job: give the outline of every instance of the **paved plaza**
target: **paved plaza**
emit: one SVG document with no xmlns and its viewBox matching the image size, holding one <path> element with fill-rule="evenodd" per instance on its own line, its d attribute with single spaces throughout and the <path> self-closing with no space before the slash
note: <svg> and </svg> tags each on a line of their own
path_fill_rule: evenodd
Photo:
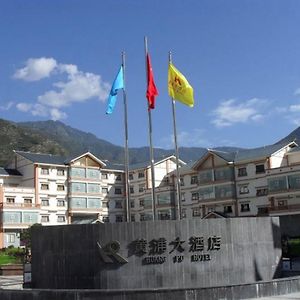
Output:
<svg viewBox="0 0 300 300">
<path fill-rule="evenodd" d="M 23 276 L 21 275 L 17 276 L 0 276 L 0 289 L 22 289 L 23 280 Z"/>
<path fill-rule="evenodd" d="M 23 276 L 0 276 L 0 289 L 22 289 L 23 280 Z M 293 300 L 298 299 L 300 300 L 300 292 L 296 293 L 293 293 L 285 295 L 275 296 L 269 297 L 257 298 L 255 299 L 266 300 L 281 300 L 279 299 L 286 300 Z M 253 298 L 249 299 L 244 299 L 247 300 L 253 300 Z"/>
</svg>

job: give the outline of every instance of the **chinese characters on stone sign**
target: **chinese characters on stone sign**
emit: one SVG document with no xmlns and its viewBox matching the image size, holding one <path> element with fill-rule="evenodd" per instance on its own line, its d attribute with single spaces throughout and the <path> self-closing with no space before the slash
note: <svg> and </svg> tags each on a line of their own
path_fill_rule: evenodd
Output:
<svg viewBox="0 0 300 300">
<path fill-rule="evenodd" d="M 134 242 L 135 247 L 134 252 L 137 255 L 148 255 L 143 258 L 143 264 L 160 264 L 164 263 L 167 259 L 167 255 L 176 254 L 172 257 L 173 263 L 181 263 L 185 259 L 184 252 L 189 251 L 187 252 L 191 254 L 189 258 L 191 262 L 209 261 L 211 258 L 210 251 L 220 250 L 221 244 L 221 237 L 217 236 L 210 236 L 206 239 L 202 236 L 191 236 L 188 241 L 182 240 L 178 237 L 173 240 L 169 242 L 164 238 L 153 239 L 149 242 L 144 239 L 139 239 Z"/>
<path fill-rule="evenodd" d="M 134 247 L 133 251 L 136 256 L 143 256 L 142 262 L 144 265 L 155 264 L 162 264 L 167 261 L 168 256 L 171 256 L 173 263 L 182 263 L 186 257 L 187 251 L 189 255 L 187 259 L 191 262 L 211 261 L 211 251 L 220 250 L 221 246 L 221 237 L 217 236 L 210 236 L 206 238 L 202 236 L 193 236 L 188 239 L 188 241 L 182 240 L 178 237 L 168 242 L 166 238 L 153 239 L 149 241 L 143 238 L 135 240 L 133 243 Z M 116 262 L 121 263 L 126 263 L 129 261 L 119 254 L 120 244 L 118 241 L 113 241 L 102 247 L 99 241 L 97 242 L 98 250 L 102 259 L 106 263 L 112 263 Z"/>
</svg>

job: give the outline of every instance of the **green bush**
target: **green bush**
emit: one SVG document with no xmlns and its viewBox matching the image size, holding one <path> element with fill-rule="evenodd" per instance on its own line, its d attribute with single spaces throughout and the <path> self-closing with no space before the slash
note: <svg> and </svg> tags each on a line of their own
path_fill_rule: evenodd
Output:
<svg viewBox="0 0 300 300">
<path fill-rule="evenodd" d="M 23 263 L 25 251 L 21 248 L 16 248 L 12 246 L 8 246 L 10 247 L 4 248 L 2 249 L 0 253 L 0 265 L 9 264 L 19 263 Z"/>
</svg>

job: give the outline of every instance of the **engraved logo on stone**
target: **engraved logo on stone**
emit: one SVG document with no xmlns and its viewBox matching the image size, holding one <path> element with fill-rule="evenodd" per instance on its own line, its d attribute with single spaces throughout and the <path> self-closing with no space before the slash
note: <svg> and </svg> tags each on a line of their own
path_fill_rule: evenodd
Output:
<svg viewBox="0 0 300 300">
<path fill-rule="evenodd" d="M 120 249 L 120 243 L 117 241 L 113 241 L 111 242 L 110 242 L 103 247 L 101 246 L 100 242 L 97 242 L 98 249 L 101 257 L 104 262 L 107 263 L 113 263 L 117 262 L 123 264 L 128 263 L 128 260 L 127 260 L 118 253 L 118 252 Z"/>
</svg>

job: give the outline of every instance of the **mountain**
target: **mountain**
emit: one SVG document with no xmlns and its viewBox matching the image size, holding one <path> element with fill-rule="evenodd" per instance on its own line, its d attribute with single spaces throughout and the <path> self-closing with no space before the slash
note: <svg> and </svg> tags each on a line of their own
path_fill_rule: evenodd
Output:
<svg viewBox="0 0 300 300">
<path fill-rule="evenodd" d="M 295 141 L 299 146 L 300 140 L 300 127 L 299 127 L 293 131 L 288 135 L 276 143 L 277 144 L 283 143 L 287 143 L 293 141 Z"/>
<path fill-rule="evenodd" d="M 44 121 L 40 122 L 28 122 L 18 123 L 22 128 L 26 128 L 47 134 L 48 137 L 61 145 L 61 146 L 69 151 L 69 155 L 73 155 L 80 154 L 88 150 L 103 160 L 107 160 L 113 162 L 120 163 L 124 163 L 124 151 L 123 147 L 114 145 L 102 139 L 97 138 L 95 135 L 78 130 L 66 125 L 59 121 Z M 179 149 L 181 159 L 187 162 L 197 160 L 206 152 L 206 148 L 194 147 L 184 147 Z M 129 148 L 129 156 L 130 164 L 134 164 L 149 161 L 149 147 L 141 147 L 139 148 Z M 170 155 L 174 154 L 174 149 L 168 150 L 158 148 L 154 148 L 154 159 L 161 159 Z"/>
<path fill-rule="evenodd" d="M 59 121 L 20 122 L 16 123 L 0 119 L 0 166 L 3 166 L 10 161 L 13 155 L 13 150 L 19 150 L 35 152 L 56 154 L 66 156 L 74 156 L 89 151 L 104 161 L 107 160 L 113 163 L 124 163 L 124 151 L 123 147 L 117 146 L 102 139 L 97 138 L 95 135 L 78 130 L 66 125 Z M 199 159 L 208 149 L 197 147 L 179 147 L 180 159 L 188 163 Z M 129 148 L 129 161 L 130 165 L 149 161 L 149 147 L 142 147 L 138 148 Z M 164 158 L 170 155 L 174 154 L 174 149 L 169 150 L 154 148 L 154 156 L 155 160 Z M 235 151 L 240 148 L 224 147 L 219 147 L 218 150 L 225 151 Z"/>
<path fill-rule="evenodd" d="M 50 153 L 60 155 L 67 155 L 67 150 L 65 149 L 55 141 L 51 139 L 46 135 L 38 131 L 27 128 L 23 128 L 17 124 L 12 122 L 0 119 L 0 166 L 3 166 L 12 159 L 13 155 L 13 150 L 19 150 L 35 152 L 39 152 Z"/>
</svg>

